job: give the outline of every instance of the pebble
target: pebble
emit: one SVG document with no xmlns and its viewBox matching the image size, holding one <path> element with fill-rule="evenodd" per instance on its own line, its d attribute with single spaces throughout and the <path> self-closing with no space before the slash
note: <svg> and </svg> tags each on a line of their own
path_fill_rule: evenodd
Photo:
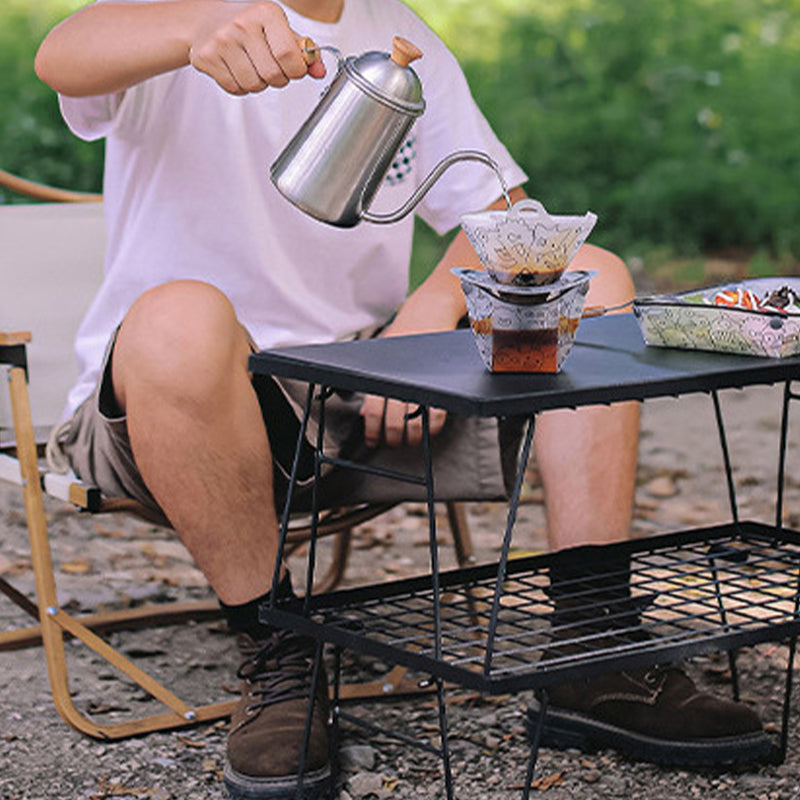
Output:
<svg viewBox="0 0 800 800">
<path fill-rule="evenodd" d="M 383 787 L 383 780 L 380 774 L 368 772 L 360 772 L 347 779 L 347 787 L 354 800 L 359 800 L 373 795 L 377 796 L 381 791 Z"/>
<path fill-rule="evenodd" d="M 663 475 L 655 478 L 648 482 L 644 487 L 645 491 L 653 497 L 662 498 L 667 498 L 672 497 L 677 494 L 678 490 L 675 480 L 671 476 Z"/>
<path fill-rule="evenodd" d="M 375 761 L 375 753 L 374 748 L 368 745 L 352 744 L 345 744 L 340 748 L 339 757 L 342 768 L 349 771 L 370 770 L 374 767 Z"/>
</svg>

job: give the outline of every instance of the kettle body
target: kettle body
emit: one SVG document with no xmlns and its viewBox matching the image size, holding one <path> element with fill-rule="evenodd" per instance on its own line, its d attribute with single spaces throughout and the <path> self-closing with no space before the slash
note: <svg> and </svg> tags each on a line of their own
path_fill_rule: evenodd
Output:
<svg viewBox="0 0 800 800">
<path fill-rule="evenodd" d="M 311 114 L 270 167 L 271 180 L 284 197 L 315 219 L 338 227 L 349 228 L 363 220 L 379 224 L 393 223 L 405 217 L 418 203 L 445 170 L 454 163 L 467 160 L 482 162 L 495 171 L 509 207 L 508 191 L 497 164 L 484 152 L 472 150 L 455 151 L 440 161 L 401 208 L 389 214 L 372 214 L 368 208 L 415 120 L 426 109 L 419 78 L 409 64 L 423 54 L 414 45 L 400 37 L 394 37 L 392 54 L 372 51 L 359 56 L 344 59 L 336 48 L 328 46 L 306 48 L 303 52 L 329 50 L 336 54 L 338 65 L 337 74 Z"/>
<path fill-rule="evenodd" d="M 271 181 L 285 197 L 306 213 L 319 220 L 340 227 L 353 227 L 361 220 L 415 120 L 425 110 L 418 79 L 410 67 L 388 66 L 390 54 L 372 52 L 340 62 L 337 74 L 314 110 L 271 167 Z M 407 73 L 403 80 L 391 79 L 399 69 Z"/>
</svg>

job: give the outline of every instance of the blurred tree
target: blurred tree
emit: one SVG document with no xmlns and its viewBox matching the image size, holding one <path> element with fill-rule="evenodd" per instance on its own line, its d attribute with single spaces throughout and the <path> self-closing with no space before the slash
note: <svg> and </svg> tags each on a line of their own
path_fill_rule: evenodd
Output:
<svg viewBox="0 0 800 800">
<path fill-rule="evenodd" d="M 4 0 L 0 13 L 0 106 L 0 167 L 19 174 L 28 179 L 79 190 L 99 191 L 101 186 L 103 149 L 101 143 L 88 144 L 80 141 L 69 132 L 61 119 L 55 94 L 37 79 L 33 67 L 36 50 L 46 33 L 55 23 L 82 4 L 76 0 Z M 21 201 L 0 190 L 0 202 Z"/>
<path fill-rule="evenodd" d="M 800 122 L 800 0 L 543 0 L 406 0 L 440 33 L 464 66 L 475 96 L 496 130 L 530 176 L 528 190 L 554 212 L 596 211 L 601 219 L 591 238 L 624 254 L 639 254 L 656 245 L 689 254 L 736 247 L 792 262 L 800 255 L 800 149 L 797 145 Z M 71 134 L 61 120 L 54 95 L 33 73 L 33 57 L 44 34 L 56 21 L 83 4 L 83 0 L 4 0 L 0 9 L 0 166 L 35 180 L 87 190 L 101 189 L 103 144 L 85 144 Z M 415 258 L 415 281 L 426 272 L 445 244 L 421 226 Z"/>
<path fill-rule="evenodd" d="M 800 249 L 800 207 L 794 187 L 800 177 L 800 151 L 796 146 L 800 112 L 800 4 L 795 0 L 593 0 L 564 0 L 556 4 L 529 0 L 508 11 L 497 23 L 503 32 L 476 45 L 466 32 L 454 27 L 451 41 L 469 76 L 474 93 L 500 135 L 531 176 L 529 190 L 555 211 L 581 211 L 590 206 L 602 218 L 594 237 L 620 250 L 638 241 L 668 242 L 681 251 L 695 252 L 723 246 L 767 246 L 775 252 Z M 444 7 L 464 9 L 464 2 L 444 0 Z M 457 26 L 472 25 L 470 15 L 460 15 Z M 486 41 L 503 43 L 497 52 L 486 46 Z"/>
</svg>

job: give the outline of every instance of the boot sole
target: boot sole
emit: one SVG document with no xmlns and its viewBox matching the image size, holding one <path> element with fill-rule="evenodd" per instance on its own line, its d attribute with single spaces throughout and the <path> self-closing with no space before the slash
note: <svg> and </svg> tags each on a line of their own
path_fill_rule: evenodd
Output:
<svg viewBox="0 0 800 800">
<path fill-rule="evenodd" d="M 302 794 L 298 795 L 298 776 L 294 775 L 270 778 L 253 777 L 239 773 L 226 764 L 224 768 L 223 777 L 224 784 L 232 800 L 294 800 L 298 798 L 305 800 L 317 800 L 325 796 L 329 788 L 331 774 L 330 767 L 326 766 L 318 770 L 304 773 L 303 777 Z"/>
<path fill-rule="evenodd" d="M 635 760 L 670 766 L 711 766 L 735 763 L 774 762 L 778 748 L 762 730 L 737 736 L 698 740 L 667 740 L 624 729 L 579 713 L 550 707 L 547 711 L 539 746 L 560 750 L 574 748 L 588 753 L 604 749 L 613 749 Z M 525 724 L 529 740 L 534 738 L 540 707 L 534 703 L 526 712 Z"/>
</svg>

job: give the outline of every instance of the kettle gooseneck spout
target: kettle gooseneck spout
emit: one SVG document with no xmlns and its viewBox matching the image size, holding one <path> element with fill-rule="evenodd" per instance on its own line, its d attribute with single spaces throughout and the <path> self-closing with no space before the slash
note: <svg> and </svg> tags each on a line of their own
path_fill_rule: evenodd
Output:
<svg viewBox="0 0 800 800">
<path fill-rule="evenodd" d="M 362 211 L 361 218 L 366 221 L 376 224 L 388 224 L 396 222 L 408 215 L 418 204 L 446 170 L 454 164 L 463 161 L 474 161 L 482 163 L 493 169 L 499 181 L 502 194 L 510 208 L 511 203 L 506 182 L 497 164 L 488 154 L 478 150 L 461 150 L 452 153 L 441 160 L 431 171 L 405 203 L 400 208 L 393 212 L 384 214 L 374 214 L 366 210 Z"/>
</svg>

